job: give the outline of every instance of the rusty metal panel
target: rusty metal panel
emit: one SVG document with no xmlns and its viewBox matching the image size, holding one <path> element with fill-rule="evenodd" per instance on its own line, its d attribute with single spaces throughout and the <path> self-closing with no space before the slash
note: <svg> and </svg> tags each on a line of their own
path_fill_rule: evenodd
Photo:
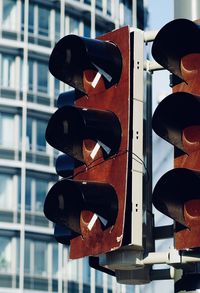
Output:
<svg viewBox="0 0 200 293">
<path fill-rule="evenodd" d="M 129 27 L 125 27 L 100 37 L 100 39 L 112 42 L 119 47 L 122 57 L 122 72 L 119 82 L 107 90 L 101 78 L 95 87 L 91 86 L 97 71 L 85 71 L 84 76 L 84 85 L 87 90 L 88 94 L 82 97 L 75 102 L 76 106 L 88 108 L 93 108 L 112 111 L 116 114 L 120 122 L 122 131 L 121 142 L 118 153 L 106 160 L 103 159 L 103 155 L 100 148 L 94 158 L 90 157 L 96 143 L 94 141 L 88 140 L 84 142 L 83 150 L 85 162 L 87 167 L 83 166 L 75 170 L 75 179 L 89 181 L 105 182 L 111 184 L 114 188 L 117 194 L 118 200 L 118 213 L 115 225 L 103 231 L 98 218 L 93 224 L 91 229 L 89 225 L 93 219 L 94 214 L 89 211 L 83 211 L 81 214 L 81 223 L 82 235 L 71 240 L 70 254 L 70 258 L 77 258 L 89 255 L 96 255 L 117 249 L 122 245 L 123 236 L 125 211 L 127 187 L 128 161 L 129 132 L 130 91 L 130 57 L 129 53 L 130 43 Z"/>
<path fill-rule="evenodd" d="M 181 68 L 182 74 L 186 82 L 182 82 L 181 84 L 177 85 L 173 88 L 173 92 L 179 92 L 181 91 L 191 93 L 200 97 L 200 53 L 196 54 L 190 54 L 182 58 L 181 63 Z M 189 228 L 182 228 L 175 233 L 175 245 L 177 249 L 182 249 L 189 248 L 200 247 L 200 217 L 195 217 L 196 221 L 195 225 L 191 223 Z M 175 168 L 179 167 L 184 168 L 188 168 L 200 172 L 200 141 L 199 136 L 197 131 L 196 139 L 198 144 L 195 150 L 186 154 L 179 155 L 175 154 L 174 164 Z M 184 214 L 189 222 L 192 216 L 192 209 L 199 211 L 200 199 L 199 200 L 191 201 L 186 202 L 184 206 L 185 213 Z M 187 206 L 191 206 L 186 216 Z M 195 190 L 197 194 L 200 194 L 200 190 Z M 191 186 L 191 191 L 193 190 L 193 186 Z M 191 112 L 191 117 L 193 114 Z"/>
<path fill-rule="evenodd" d="M 175 147 L 174 152 L 174 169 L 163 175 L 157 184 L 154 190 L 154 204 L 160 211 L 172 218 L 175 222 L 175 231 L 174 236 L 176 249 L 183 249 L 200 247 L 200 143 L 200 47 L 199 42 L 200 32 L 199 19 L 197 23 L 184 19 L 179 19 L 169 23 L 161 29 L 157 36 L 153 45 L 152 53 L 157 61 L 176 76 L 176 85 L 173 86 L 173 93 L 164 99 L 158 107 L 153 118 L 153 126 L 156 133 Z"/>
</svg>

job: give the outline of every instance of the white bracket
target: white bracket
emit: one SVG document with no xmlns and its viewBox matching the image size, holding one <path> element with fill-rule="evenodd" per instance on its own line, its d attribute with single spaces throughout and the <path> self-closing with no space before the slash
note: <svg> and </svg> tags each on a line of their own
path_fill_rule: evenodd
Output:
<svg viewBox="0 0 200 293">
<path fill-rule="evenodd" d="M 200 253 L 198 253 L 194 251 L 179 251 L 173 248 L 166 252 L 156 252 L 148 253 L 148 254 L 142 261 L 141 259 L 141 264 L 145 265 L 154 264 L 160 264 L 177 265 L 185 264 L 190 263 L 195 263 L 200 262 Z"/>
<path fill-rule="evenodd" d="M 155 38 L 158 32 L 159 31 L 145 31 L 144 34 L 144 42 L 152 42 Z"/>
<path fill-rule="evenodd" d="M 200 263 L 200 253 L 193 251 L 179 251 L 173 248 L 168 251 L 162 252 L 149 252 L 144 258 L 144 252 L 140 250 L 134 250 L 129 247 L 123 247 L 116 251 L 99 256 L 99 262 L 101 266 L 104 266 L 112 270 L 136 270 L 143 267 L 151 265 L 160 264 L 165 264 L 169 265 L 173 267 L 179 265 L 181 268 L 181 265 L 191 263 Z"/>
<path fill-rule="evenodd" d="M 153 60 L 152 61 L 148 60 L 147 59 L 144 63 L 144 70 L 147 71 L 151 72 L 160 70 L 164 70 L 164 69 L 160 64 Z"/>
</svg>

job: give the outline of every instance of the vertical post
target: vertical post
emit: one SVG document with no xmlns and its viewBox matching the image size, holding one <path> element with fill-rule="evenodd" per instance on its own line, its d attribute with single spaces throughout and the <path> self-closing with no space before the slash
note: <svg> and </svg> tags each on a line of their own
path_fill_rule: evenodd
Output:
<svg viewBox="0 0 200 293">
<path fill-rule="evenodd" d="M 137 0 L 132 0 L 132 26 L 135 28 L 137 28 Z"/>
<path fill-rule="evenodd" d="M 199 0 L 194 0 L 190 1 L 186 0 L 174 0 L 174 17 L 175 19 L 180 18 L 185 18 L 193 20 L 200 18 L 200 4 Z"/>
</svg>

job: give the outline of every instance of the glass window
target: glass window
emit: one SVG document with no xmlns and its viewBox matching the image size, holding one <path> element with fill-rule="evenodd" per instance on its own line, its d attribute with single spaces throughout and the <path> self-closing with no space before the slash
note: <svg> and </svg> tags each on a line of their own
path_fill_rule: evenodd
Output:
<svg viewBox="0 0 200 293">
<path fill-rule="evenodd" d="M 48 66 L 46 63 L 42 63 L 35 60 L 29 59 L 28 64 L 28 87 L 30 91 L 42 93 L 47 94 L 48 92 L 48 84 L 49 86 L 48 77 Z"/>
<path fill-rule="evenodd" d="M 95 270 L 95 283 L 97 287 L 102 287 L 103 281 L 103 276 L 102 272 L 101 272 L 97 270 Z"/>
<path fill-rule="evenodd" d="M 107 275 L 108 280 L 107 278 L 108 285 L 108 289 L 112 289 L 112 285 L 113 281 L 112 283 L 113 277 L 109 275 Z"/>
<path fill-rule="evenodd" d="M 125 287 L 126 289 L 126 293 L 133 293 L 134 291 L 134 286 L 132 285 L 127 285 Z"/>
<path fill-rule="evenodd" d="M 60 81 L 58 79 L 54 78 L 54 92 L 57 99 L 58 94 L 59 96 L 60 90 Z"/>
<path fill-rule="evenodd" d="M 29 90 L 32 91 L 33 91 L 34 82 L 33 79 L 33 74 L 34 76 L 33 72 L 34 68 L 33 70 L 34 66 L 33 68 L 33 62 L 34 61 L 30 60 L 28 62 L 28 71 L 29 85 Z"/>
<path fill-rule="evenodd" d="M 50 46 L 49 37 L 50 39 L 51 24 L 50 19 L 51 19 L 50 14 L 50 9 L 47 8 L 43 6 L 41 6 L 35 3 L 36 4 L 31 4 L 29 0 L 29 7 L 28 22 L 29 42 L 32 43 L 38 44 L 44 46 Z M 59 15 L 58 13 L 55 18 L 55 23 L 51 25 L 55 26 L 56 36 L 60 38 L 56 35 L 59 34 L 60 29 L 59 20 L 60 22 Z M 22 15 L 21 19 L 22 25 L 22 30 L 24 30 L 24 5 L 23 3 L 22 10 Z"/>
<path fill-rule="evenodd" d="M 103 28 L 96 25 L 96 36 L 98 36 L 102 35 L 106 33 L 106 30 Z"/>
<path fill-rule="evenodd" d="M 56 12 L 55 17 L 55 36 L 57 42 L 60 38 L 60 13 L 58 12 Z"/>
<path fill-rule="evenodd" d="M 17 179 L 17 203 L 18 211 L 21 207 L 21 176 L 18 176 Z"/>
<path fill-rule="evenodd" d="M 123 14 L 124 24 L 126 24 L 131 25 L 132 23 L 132 2 L 128 0 L 120 0 L 120 2 L 123 8 L 122 10 L 124 15 Z"/>
<path fill-rule="evenodd" d="M 30 238 L 26 238 L 25 241 L 25 245 L 24 266 L 24 270 L 25 274 L 29 274 L 33 276 L 40 276 L 47 277 L 49 265 L 52 265 L 52 273 L 55 278 L 58 271 L 58 247 L 57 243 L 51 243 L 46 240 L 37 240 Z M 48 251 L 52 253 L 49 255 L 48 252 Z M 51 251 L 49 248 L 52 247 Z"/>
<path fill-rule="evenodd" d="M 30 3 L 29 4 L 28 19 L 28 32 L 30 33 L 34 33 L 34 5 Z M 24 17 L 25 19 L 24 12 L 24 2 L 22 1 L 21 17 L 21 26 L 23 32 L 24 30 Z"/>
<path fill-rule="evenodd" d="M 91 31 L 91 27 L 88 23 L 84 23 L 84 36 L 86 37 L 90 37 Z"/>
<path fill-rule="evenodd" d="M 21 30 L 24 31 L 24 2 L 22 2 L 21 5 L 22 5 L 21 8 Z"/>
<path fill-rule="evenodd" d="M 27 176 L 26 179 L 26 188 L 25 203 L 25 209 L 27 210 L 31 210 L 31 192 L 32 194 L 31 187 L 31 178 Z"/>
<path fill-rule="evenodd" d="M 45 243 L 41 241 L 35 241 L 34 257 L 35 264 L 34 265 L 34 273 L 37 274 L 44 276 L 48 275 L 47 274 L 47 243 Z"/>
<path fill-rule="evenodd" d="M 16 260 L 15 269 L 16 273 L 19 275 L 20 269 L 20 239 L 17 237 L 13 239 L 17 240 L 16 241 L 16 251 L 15 256 Z M 12 252 L 13 254 L 13 251 Z M 29 256 L 30 258 L 30 255 Z"/>
<path fill-rule="evenodd" d="M 69 26 L 70 24 L 69 33 L 74 34 L 79 34 L 79 20 L 76 19 L 72 17 L 70 17 L 70 22 Z"/>
<path fill-rule="evenodd" d="M 34 33 L 34 6 L 33 4 L 29 4 L 29 8 L 28 23 L 28 29 L 29 33 Z"/>
<path fill-rule="evenodd" d="M 19 75 L 20 73 L 20 90 L 23 91 L 24 85 L 26 81 L 25 81 L 23 77 L 24 75 L 24 61 L 21 57 L 20 60 L 20 68 L 19 73 L 20 71 Z"/>
<path fill-rule="evenodd" d="M 38 90 L 39 92 L 48 93 L 48 65 L 43 63 L 38 63 L 37 69 L 38 83 L 37 81 L 38 86 Z"/>
<path fill-rule="evenodd" d="M 33 146 L 32 131 L 32 125 L 33 119 L 29 117 L 27 119 L 27 127 L 26 132 L 27 130 L 26 137 L 27 142 L 26 140 L 27 151 L 28 150 L 32 150 Z"/>
<path fill-rule="evenodd" d="M 47 124 L 46 121 L 37 120 L 36 123 L 37 127 L 36 131 L 37 133 L 36 150 L 39 151 L 45 152 L 46 150 L 46 146 L 45 133 Z"/>
<path fill-rule="evenodd" d="M 50 11 L 47 9 L 39 7 L 38 18 L 39 21 L 38 26 L 38 31 L 39 35 L 45 36 L 49 36 L 49 31 L 50 15 Z"/>
<path fill-rule="evenodd" d="M 8 175 L 0 174 L 0 210 L 4 209 L 9 210 L 13 210 L 14 208 L 13 202 L 15 193 L 14 195 L 13 181 L 13 177 L 12 175 Z"/>
<path fill-rule="evenodd" d="M 2 72 L 0 81 L 1 85 L 1 86 L 6 87 L 14 87 L 15 75 L 15 60 L 14 56 L 8 55 L 6 55 L 2 54 L 1 71 Z"/>
<path fill-rule="evenodd" d="M 90 273 L 90 269 L 88 261 L 88 258 L 84 258 L 83 261 L 83 282 L 84 284 L 88 284 L 89 286 L 90 282 L 90 276 L 91 278 Z"/>
<path fill-rule="evenodd" d="M 52 266 L 53 264 L 52 272 L 54 277 L 56 277 L 58 273 L 58 246 L 55 242 L 55 244 L 53 244 L 53 255 L 52 260 L 53 258 L 53 262 Z"/>
<path fill-rule="evenodd" d="M 102 10 L 102 0 L 96 0 L 96 8 Z"/>
<path fill-rule="evenodd" d="M 77 282 L 78 278 L 78 273 L 79 269 L 78 267 L 79 261 L 75 260 L 69 260 L 67 267 L 67 273 L 68 279 L 69 281 L 73 281 Z"/>
<path fill-rule="evenodd" d="M 16 30 L 17 11 L 17 1 L 13 0 L 3 0 L 3 29 L 8 30 Z"/>
<path fill-rule="evenodd" d="M 112 6 L 111 0 L 107 0 L 107 14 L 111 15 L 111 4 Z"/>
<path fill-rule="evenodd" d="M 27 138 L 27 149 L 28 151 L 39 152 L 46 152 L 46 146 L 45 133 L 47 124 L 46 120 L 40 120 L 36 118 L 34 118 L 28 117 L 27 122 L 27 134 L 26 132 Z"/>
<path fill-rule="evenodd" d="M 6 147 L 10 148 L 14 146 L 14 116 L 10 114 L 8 114 L 0 113 L 0 146 Z M 9 133 L 8 131 L 9 128 Z"/>
<path fill-rule="evenodd" d="M 42 179 L 34 178 L 36 177 L 27 176 L 26 179 L 26 210 L 36 211 L 39 212 L 43 212 L 43 210 L 44 200 L 48 191 L 49 183 L 49 181 Z"/>
<path fill-rule="evenodd" d="M 11 238 L 7 237 L 4 237 L 0 236 L 0 272 L 4 272 L 9 273 L 11 272 L 11 267 L 12 255 L 11 242 Z"/>
<path fill-rule="evenodd" d="M 30 274 L 30 267 L 31 251 L 30 247 L 31 245 L 31 241 L 27 239 L 25 239 L 25 247 L 24 262 L 24 269 L 25 273 Z"/>
<path fill-rule="evenodd" d="M 36 202 L 35 207 L 36 211 L 41 212 L 43 212 L 44 199 L 45 199 L 48 189 L 48 182 L 46 182 L 43 180 L 41 180 L 37 179 L 36 182 Z"/>
</svg>

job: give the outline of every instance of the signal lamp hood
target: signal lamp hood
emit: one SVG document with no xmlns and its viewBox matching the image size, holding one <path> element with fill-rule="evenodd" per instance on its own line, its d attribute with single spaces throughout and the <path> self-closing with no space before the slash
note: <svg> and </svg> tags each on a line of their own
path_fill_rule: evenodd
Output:
<svg viewBox="0 0 200 293">
<path fill-rule="evenodd" d="M 53 222 L 63 226 L 75 232 L 76 233 L 81 234 L 80 221 L 80 215 L 81 211 L 86 210 L 90 211 L 95 213 L 106 220 L 107 220 L 106 228 L 112 226 L 115 222 L 117 217 L 118 209 L 118 202 L 117 195 L 114 189 L 110 184 L 95 182 L 87 182 L 64 179 L 57 182 L 50 190 L 46 197 L 44 205 L 44 213 L 47 218 Z"/>
<path fill-rule="evenodd" d="M 200 97 L 184 92 L 177 92 L 169 95 L 164 99 L 160 103 L 156 109 L 153 116 L 152 121 L 152 126 L 155 133 L 176 147 L 183 152 L 187 153 L 187 151 L 184 147 L 182 140 L 182 134 L 184 129 L 190 126 L 200 125 Z"/>
<path fill-rule="evenodd" d="M 185 19 L 177 19 L 170 22 L 163 27 L 158 33 L 153 43 L 152 50 L 152 55 L 156 61 L 166 69 L 180 78 L 184 80 L 180 68 L 181 58 L 189 54 L 194 53 L 200 53 L 200 41 L 199 43 L 200 35 L 200 25 L 192 21 Z"/>
<path fill-rule="evenodd" d="M 103 151 L 105 158 L 112 155 L 113 155 L 117 152 L 120 146 L 121 140 L 121 126 L 119 120 L 115 114 L 110 111 L 91 109 L 86 109 L 75 107 L 68 106 L 64 106 L 56 111 L 52 116 L 48 124 L 46 131 L 46 139 L 48 143 L 54 147 L 75 159 L 80 161 L 84 163 L 83 147 L 83 143 L 84 139 L 90 139 L 95 141 L 99 141 L 109 148 L 110 151 L 109 154 Z"/>
<path fill-rule="evenodd" d="M 184 203 L 188 202 L 188 201 L 196 199 L 200 200 L 200 172 L 184 168 L 177 168 L 167 172 L 167 173 L 162 176 L 156 185 L 154 189 L 152 198 L 154 206 L 162 213 L 168 216 L 183 226 L 187 227 L 186 221 L 184 217 Z"/>
<path fill-rule="evenodd" d="M 69 35 L 62 38 L 55 46 L 51 54 L 49 61 L 49 69 L 52 74 L 55 77 L 60 80 L 78 90 L 86 94 L 87 94 L 83 84 L 83 71 L 91 69 L 97 71 L 100 69 L 111 77 L 111 80 L 109 81 L 103 76 L 106 88 L 110 87 L 118 82 L 120 78 L 122 69 L 122 59 L 120 51 L 114 43 L 95 39 L 91 39 L 74 35 Z"/>
</svg>

